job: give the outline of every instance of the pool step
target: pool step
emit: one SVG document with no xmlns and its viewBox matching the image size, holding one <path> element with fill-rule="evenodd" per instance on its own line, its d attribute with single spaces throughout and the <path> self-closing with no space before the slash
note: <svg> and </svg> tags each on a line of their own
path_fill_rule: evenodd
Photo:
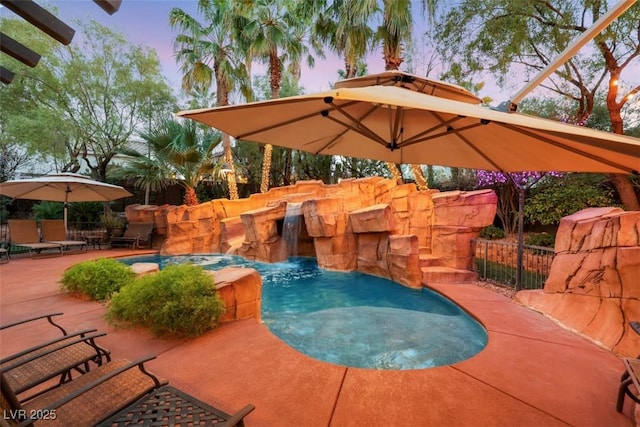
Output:
<svg viewBox="0 0 640 427">
<path fill-rule="evenodd" d="M 419 259 L 419 265 L 421 268 L 424 267 L 434 267 L 441 266 L 441 258 L 430 254 L 420 254 Z"/>
<path fill-rule="evenodd" d="M 422 275 L 422 283 L 427 285 L 431 283 L 446 283 L 450 284 L 457 283 L 470 283 L 477 280 L 477 273 L 472 271 L 439 266 L 421 267 Z"/>
</svg>

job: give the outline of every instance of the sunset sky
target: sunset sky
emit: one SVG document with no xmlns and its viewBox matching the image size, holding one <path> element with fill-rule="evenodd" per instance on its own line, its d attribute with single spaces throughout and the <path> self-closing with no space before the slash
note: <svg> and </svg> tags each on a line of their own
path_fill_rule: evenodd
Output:
<svg viewBox="0 0 640 427">
<path fill-rule="evenodd" d="M 170 10 L 177 7 L 198 18 L 197 0 L 123 0 L 120 9 L 110 16 L 91 0 L 48 0 L 48 4 L 54 5 L 59 10 L 58 17 L 77 30 L 74 42 L 82 36 L 73 20 L 92 18 L 104 25 L 112 27 L 123 33 L 133 43 L 155 49 L 159 56 L 164 73 L 172 87 L 179 89 L 181 76 L 173 56 L 173 41 L 177 33 L 172 30 L 168 22 Z M 343 67 L 342 61 L 335 55 L 327 51 L 326 58 L 316 58 L 316 64 L 314 68 L 303 67 L 301 82 L 307 94 L 329 89 L 332 82 L 338 80 L 337 71 Z M 498 88 L 493 78 L 487 75 L 484 79 L 485 87 L 479 96 L 488 96 L 494 99 L 494 106 L 507 99 L 527 83 L 516 75 L 509 78 L 512 87 L 505 89 Z M 384 70 L 381 52 L 374 52 L 367 59 L 369 73 L 378 73 Z M 415 23 L 415 45 L 420 46 L 425 27 L 425 23 L 421 20 Z M 421 75 L 425 74 L 424 66 L 416 62 L 414 73 Z M 415 1 L 414 17 L 420 17 L 419 2 Z M 532 95 L 549 96 L 548 91 L 536 90 Z M 262 66 L 257 63 L 254 67 L 254 74 L 259 74 Z M 1 11 L 4 17 L 13 14 L 5 9 Z M 432 73 L 429 78 L 438 78 L 437 73 Z M 45 0 L 41 0 L 38 4 L 47 4 Z M 421 57 L 419 52 L 416 56 Z"/>
<path fill-rule="evenodd" d="M 173 41 L 177 33 L 172 30 L 168 22 L 170 10 L 174 8 L 180 8 L 193 16 L 199 16 L 197 9 L 197 0 L 123 0 L 119 11 L 110 16 L 91 0 L 57 0 L 49 2 L 58 8 L 60 18 L 73 27 L 73 19 L 90 17 L 104 25 L 113 26 L 126 35 L 132 43 L 148 46 L 156 50 L 161 60 L 164 72 L 174 88 L 180 85 L 180 75 L 173 56 Z M 337 81 L 337 70 L 343 68 L 340 60 L 334 56 L 327 55 L 327 59 L 316 59 L 316 64 L 313 69 L 303 68 L 302 83 L 307 93 L 330 89 L 330 82 Z M 380 55 L 376 55 L 369 64 L 369 69 L 371 73 L 383 71 L 384 66 Z"/>
</svg>

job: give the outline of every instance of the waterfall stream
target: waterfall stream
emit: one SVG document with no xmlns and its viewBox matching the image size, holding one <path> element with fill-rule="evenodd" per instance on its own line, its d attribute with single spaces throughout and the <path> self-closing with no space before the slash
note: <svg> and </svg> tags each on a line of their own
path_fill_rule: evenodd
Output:
<svg viewBox="0 0 640 427">
<path fill-rule="evenodd" d="M 287 247 L 288 256 L 298 256 L 298 246 L 301 228 L 301 223 L 303 220 L 301 209 L 302 203 L 287 203 L 283 226 L 282 237 L 286 243 Z"/>
</svg>

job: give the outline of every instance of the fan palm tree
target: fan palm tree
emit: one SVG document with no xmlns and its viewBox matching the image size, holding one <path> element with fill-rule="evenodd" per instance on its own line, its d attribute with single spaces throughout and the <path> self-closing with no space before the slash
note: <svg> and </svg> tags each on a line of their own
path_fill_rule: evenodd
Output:
<svg viewBox="0 0 640 427">
<path fill-rule="evenodd" d="M 384 5 L 382 25 L 378 28 L 377 37 L 382 43 L 383 47 L 383 55 L 385 63 L 385 70 L 398 70 L 403 60 L 402 54 L 405 45 L 410 44 L 413 30 L 412 0 L 384 0 Z M 422 9 L 423 13 L 426 11 L 430 20 L 434 18 L 437 0 L 422 0 Z M 410 165 L 418 184 L 423 187 L 427 184 L 419 165 Z M 402 177 L 399 166 L 392 163 L 388 163 L 388 168 L 397 180 L 401 180 Z"/>
<path fill-rule="evenodd" d="M 114 172 L 114 176 L 119 177 L 134 178 L 134 185 L 141 188 L 148 186 L 153 190 L 161 190 L 174 183 L 181 185 L 185 190 L 184 203 L 188 205 L 195 205 L 199 203 L 195 189 L 200 182 L 206 179 L 215 179 L 219 174 L 220 164 L 213 160 L 212 155 L 213 150 L 222 140 L 220 133 L 209 128 L 204 129 L 193 121 L 187 120 L 182 123 L 175 120 L 166 120 L 154 129 L 150 129 L 140 135 L 142 139 L 147 145 L 149 153 L 142 153 L 133 149 L 122 150 L 122 154 L 130 156 L 131 160 L 124 166 Z"/>
<path fill-rule="evenodd" d="M 248 41 L 248 50 L 253 57 L 267 64 L 272 99 L 278 98 L 282 80 L 283 66 L 288 62 L 294 65 L 294 70 L 308 50 L 303 40 L 304 28 L 308 21 L 307 16 L 301 12 L 302 8 L 297 8 L 297 2 L 290 0 L 248 0 L 242 2 L 242 10 L 236 24 L 243 40 Z M 265 144 L 260 192 L 266 192 L 269 187 L 269 178 L 272 152 L 273 148 L 271 144 Z M 312 58 L 308 55 L 307 60 L 312 62 Z"/>
<path fill-rule="evenodd" d="M 363 61 L 366 55 L 373 50 L 375 31 L 370 25 L 371 18 L 379 11 L 377 0 L 335 0 L 324 10 L 319 11 L 314 26 L 314 34 L 332 50 L 344 59 L 345 67 L 344 78 L 352 78 L 356 76 L 359 62 Z"/>
<path fill-rule="evenodd" d="M 252 99 L 249 74 L 244 62 L 244 57 L 234 36 L 233 27 L 237 14 L 236 2 L 229 0 L 199 0 L 198 9 L 205 19 L 205 24 L 202 24 L 179 8 L 172 9 L 170 13 L 171 27 L 183 32 L 176 37 L 174 44 L 174 50 L 183 75 L 182 86 L 186 91 L 207 92 L 215 79 L 216 99 L 216 106 L 229 105 L 229 95 L 237 87 L 248 100 Z M 232 171 L 226 175 L 231 199 L 238 199 L 238 193 L 230 137 L 223 133 L 224 154 L 225 162 Z"/>
</svg>

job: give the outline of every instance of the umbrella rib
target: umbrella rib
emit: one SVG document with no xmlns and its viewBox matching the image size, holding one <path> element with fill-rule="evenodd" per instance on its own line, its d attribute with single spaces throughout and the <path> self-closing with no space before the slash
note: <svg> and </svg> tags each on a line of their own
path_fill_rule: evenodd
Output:
<svg viewBox="0 0 640 427">
<path fill-rule="evenodd" d="M 441 123 L 432 127 L 413 136 L 404 140 L 402 144 L 399 144 L 403 147 L 431 139 L 433 139 L 429 136 L 423 138 L 424 135 L 427 135 L 436 130 L 446 126 L 448 130 L 442 132 L 434 136 L 437 137 L 450 132 L 449 127 L 451 124 L 464 118 L 463 116 L 457 116 L 445 121 L 441 121 Z M 439 119 L 441 118 L 436 114 L 432 114 Z"/>
<path fill-rule="evenodd" d="M 631 174 L 636 174 L 638 171 L 594 154 L 589 153 L 585 151 L 565 145 L 559 143 L 551 139 L 519 127 L 516 127 L 509 124 L 498 122 L 493 122 L 502 127 L 504 127 L 512 131 L 520 133 L 530 137 L 537 138 L 544 142 L 554 146 L 573 153 L 619 169 Z"/>
<path fill-rule="evenodd" d="M 350 130 L 360 134 L 370 139 L 375 142 L 380 144 L 386 147 L 388 143 L 378 135 L 371 131 L 370 129 L 358 122 L 355 123 L 360 126 L 355 126 L 347 122 L 342 121 L 327 114 L 326 118 L 345 127 L 346 130 L 339 136 L 342 136 Z M 326 145 L 329 146 L 339 138 L 336 138 L 330 143 Z"/>
<path fill-rule="evenodd" d="M 304 115 L 292 118 L 292 119 L 280 122 L 258 129 L 243 134 L 233 135 L 237 139 L 250 139 L 250 136 L 256 134 L 263 132 L 269 131 L 275 129 L 288 125 L 295 122 L 305 120 L 318 115 L 319 113 L 318 111 L 314 111 L 314 112 Z M 343 104 L 348 107 L 358 102 L 357 101 L 351 101 Z M 333 104 L 330 104 L 335 108 L 337 107 Z"/>
<path fill-rule="evenodd" d="M 432 135 L 419 139 L 413 139 L 408 143 L 402 145 L 402 148 L 411 145 L 421 142 L 435 139 L 445 135 L 453 133 L 459 138 L 468 146 L 495 168 L 499 171 L 503 171 L 506 170 L 496 163 L 496 162 L 486 155 L 479 149 L 469 140 L 464 136 L 460 134 L 460 132 L 469 129 L 474 128 L 478 126 L 485 125 L 481 123 L 477 123 L 456 129 L 449 127 L 448 126 L 447 130 L 434 135 Z M 463 117 L 458 117 L 459 119 Z"/>
<path fill-rule="evenodd" d="M 328 104 L 333 106 L 335 111 L 341 114 L 348 119 L 352 123 L 345 122 L 333 117 L 329 114 L 323 114 L 323 116 L 335 122 L 380 144 L 386 147 L 389 143 L 361 122 L 380 107 L 373 105 L 373 107 L 368 111 L 358 120 L 341 107 L 332 102 Z M 344 104 L 348 106 L 350 104 Z"/>
</svg>

